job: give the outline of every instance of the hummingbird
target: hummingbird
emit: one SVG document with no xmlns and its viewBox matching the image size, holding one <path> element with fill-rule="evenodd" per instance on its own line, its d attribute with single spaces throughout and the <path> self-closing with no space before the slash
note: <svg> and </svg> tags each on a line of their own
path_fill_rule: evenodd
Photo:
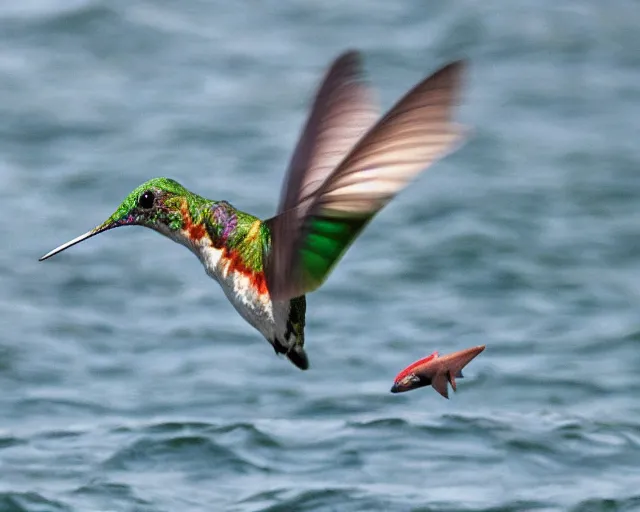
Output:
<svg viewBox="0 0 640 512">
<path fill-rule="evenodd" d="M 381 118 L 370 84 L 364 76 L 361 52 L 349 49 L 334 59 L 320 82 L 287 169 L 276 214 L 265 220 L 240 210 L 225 200 L 211 200 L 189 191 L 175 180 L 163 177 L 153 178 L 134 189 L 107 220 L 88 232 L 54 249 L 39 259 L 45 260 L 84 240 L 117 227 L 134 225 L 147 227 L 186 247 L 199 258 L 208 276 L 217 281 L 236 311 L 271 344 L 277 354 L 284 354 L 298 369 L 307 370 L 309 362 L 304 346 L 305 339 L 306 295 L 320 287 L 349 247 L 374 216 L 419 173 L 460 146 L 467 132 L 463 126 L 452 121 L 453 109 L 457 105 L 465 60 L 450 62 L 417 84 Z"/>
<path fill-rule="evenodd" d="M 462 369 L 486 348 L 485 344 L 452 353 L 442 357 L 436 352 L 411 364 L 398 374 L 390 391 L 394 393 L 404 392 L 430 385 L 444 397 L 448 399 L 448 383 L 451 384 L 453 391 L 457 390 L 456 378 L 463 378 Z"/>
</svg>

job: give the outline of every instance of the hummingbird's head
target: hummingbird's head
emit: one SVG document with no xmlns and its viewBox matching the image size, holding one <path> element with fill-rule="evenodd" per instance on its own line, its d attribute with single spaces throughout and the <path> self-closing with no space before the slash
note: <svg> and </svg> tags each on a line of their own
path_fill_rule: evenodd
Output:
<svg viewBox="0 0 640 512">
<path fill-rule="evenodd" d="M 132 191 L 124 200 L 113 214 L 103 223 L 86 233 L 56 248 L 40 258 L 40 262 L 80 242 L 105 231 L 121 226 L 132 225 L 146 226 L 170 237 L 174 236 L 183 227 L 185 214 L 187 214 L 194 195 L 187 190 L 174 180 L 166 178 L 154 178 L 144 183 Z"/>
</svg>

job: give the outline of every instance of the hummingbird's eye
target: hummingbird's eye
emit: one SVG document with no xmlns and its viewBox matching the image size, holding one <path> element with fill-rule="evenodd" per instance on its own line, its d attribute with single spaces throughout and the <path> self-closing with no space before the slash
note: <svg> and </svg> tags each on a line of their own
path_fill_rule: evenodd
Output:
<svg viewBox="0 0 640 512">
<path fill-rule="evenodd" d="M 148 209 L 152 207 L 154 203 L 154 195 L 152 191 L 148 190 L 147 190 L 140 196 L 138 200 L 138 204 L 141 208 L 146 209 Z"/>
</svg>

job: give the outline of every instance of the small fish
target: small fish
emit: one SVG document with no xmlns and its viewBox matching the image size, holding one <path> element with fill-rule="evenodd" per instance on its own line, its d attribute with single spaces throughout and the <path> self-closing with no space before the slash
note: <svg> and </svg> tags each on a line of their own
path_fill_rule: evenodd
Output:
<svg viewBox="0 0 640 512">
<path fill-rule="evenodd" d="M 397 375 L 390 391 L 394 393 L 404 392 L 430 385 L 444 397 L 448 399 L 448 383 L 450 383 L 454 391 L 456 391 L 456 383 L 455 378 L 463 378 L 462 369 L 473 359 L 485 349 L 485 344 L 463 350 L 441 357 L 436 352 L 425 358 L 419 360 L 408 366 Z"/>
</svg>

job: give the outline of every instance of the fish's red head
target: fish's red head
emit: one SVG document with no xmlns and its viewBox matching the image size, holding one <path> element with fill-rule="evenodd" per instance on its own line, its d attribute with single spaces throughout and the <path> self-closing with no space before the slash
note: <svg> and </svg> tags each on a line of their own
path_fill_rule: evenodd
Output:
<svg viewBox="0 0 640 512">
<path fill-rule="evenodd" d="M 431 384 L 430 380 L 422 377 L 416 373 L 421 368 L 426 364 L 432 361 L 438 357 L 438 352 L 434 352 L 434 353 L 409 365 L 404 369 L 395 377 L 393 386 L 390 391 L 393 393 L 405 392 L 411 390 Z"/>
</svg>

